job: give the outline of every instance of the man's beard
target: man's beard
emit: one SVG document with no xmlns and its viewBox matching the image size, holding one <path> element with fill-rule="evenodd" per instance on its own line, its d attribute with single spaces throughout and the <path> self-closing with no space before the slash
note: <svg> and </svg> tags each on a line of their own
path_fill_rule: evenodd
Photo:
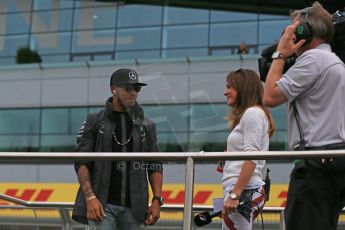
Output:
<svg viewBox="0 0 345 230">
<path fill-rule="evenodd" d="M 135 103 L 135 101 L 134 101 L 131 103 L 124 103 L 124 99 L 123 101 L 120 97 L 117 97 L 118 102 L 119 106 L 126 110 L 128 110 L 134 107 Z"/>
</svg>

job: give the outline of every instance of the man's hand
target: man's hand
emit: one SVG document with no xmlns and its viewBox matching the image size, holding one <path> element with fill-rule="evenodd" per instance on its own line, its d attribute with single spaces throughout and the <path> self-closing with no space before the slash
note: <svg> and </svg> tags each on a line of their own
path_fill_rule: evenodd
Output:
<svg viewBox="0 0 345 230">
<path fill-rule="evenodd" d="M 95 199 L 93 199 L 87 202 L 87 218 L 91 220 L 98 221 L 102 221 L 105 216 L 105 212 L 102 205 L 97 198 Z"/>
<path fill-rule="evenodd" d="M 160 216 L 160 205 L 158 201 L 156 200 L 155 199 L 149 208 L 147 214 L 146 219 L 144 223 L 147 225 L 153 225 L 159 220 Z"/>
<path fill-rule="evenodd" d="M 300 41 L 296 43 L 295 42 L 296 38 L 295 31 L 299 24 L 299 22 L 297 19 L 293 24 L 288 26 L 285 30 L 279 42 L 276 50 L 283 54 L 287 57 L 292 56 L 305 42 L 304 38 Z"/>
</svg>

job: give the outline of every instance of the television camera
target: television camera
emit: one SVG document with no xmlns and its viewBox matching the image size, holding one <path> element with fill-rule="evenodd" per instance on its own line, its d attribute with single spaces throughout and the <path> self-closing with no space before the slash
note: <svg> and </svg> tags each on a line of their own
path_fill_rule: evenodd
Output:
<svg viewBox="0 0 345 230">
<path fill-rule="evenodd" d="M 335 31 L 333 41 L 331 45 L 332 50 L 345 64 L 345 9 L 342 11 L 339 10 L 332 14 L 332 20 L 335 27 Z M 261 58 L 258 59 L 258 63 L 260 76 L 261 81 L 265 82 L 267 77 L 268 72 L 272 63 L 272 59 L 271 57 L 274 51 L 276 50 L 278 43 L 274 43 L 263 50 L 261 54 Z M 284 73 L 295 63 L 296 59 L 296 55 L 292 55 L 286 59 L 284 66 L 283 73 Z"/>
</svg>

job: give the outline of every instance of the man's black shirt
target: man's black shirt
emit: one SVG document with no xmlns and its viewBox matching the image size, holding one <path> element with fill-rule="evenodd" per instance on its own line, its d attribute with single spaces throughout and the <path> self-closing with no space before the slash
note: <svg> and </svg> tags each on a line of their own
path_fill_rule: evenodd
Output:
<svg viewBox="0 0 345 230">
<path fill-rule="evenodd" d="M 108 203 L 116 205 L 127 206 L 128 208 L 131 204 L 130 197 L 130 161 L 112 161 L 112 166 L 111 171 L 109 191 L 108 199 Z M 112 152 L 133 152 L 133 139 L 132 135 L 133 125 L 133 120 L 130 116 L 128 112 L 118 112 L 114 111 L 113 114 L 116 124 L 116 126 L 112 138 Z M 126 145 L 125 143 L 128 141 Z M 130 139 L 128 142 L 129 137 Z"/>
</svg>

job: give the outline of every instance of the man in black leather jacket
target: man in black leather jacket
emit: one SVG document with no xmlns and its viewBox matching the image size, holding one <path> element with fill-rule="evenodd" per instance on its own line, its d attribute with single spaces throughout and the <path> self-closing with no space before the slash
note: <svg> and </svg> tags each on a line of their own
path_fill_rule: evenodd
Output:
<svg viewBox="0 0 345 230">
<path fill-rule="evenodd" d="M 157 162 L 133 161 L 75 161 L 75 167 L 80 185 L 76 199 L 72 217 L 75 221 L 89 225 L 89 229 L 140 229 L 141 224 L 154 225 L 160 217 L 160 207 L 163 201 L 161 194 L 163 177 L 162 172 L 162 164 Z M 158 152 L 155 123 L 145 118 L 143 110 L 136 102 L 141 87 L 147 84 L 138 82 L 138 75 L 134 70 L 126 69 L 119 69 L 112 74 L 110 81 L 110 88 L 113 95 L 107 100 L 105 108 L 99 112 L 89 114 L 78 135 L 77 142 L 77 152 Z M 153 194 L 152 205 L 148 207 L 148 177 Z"/>
</svg>

